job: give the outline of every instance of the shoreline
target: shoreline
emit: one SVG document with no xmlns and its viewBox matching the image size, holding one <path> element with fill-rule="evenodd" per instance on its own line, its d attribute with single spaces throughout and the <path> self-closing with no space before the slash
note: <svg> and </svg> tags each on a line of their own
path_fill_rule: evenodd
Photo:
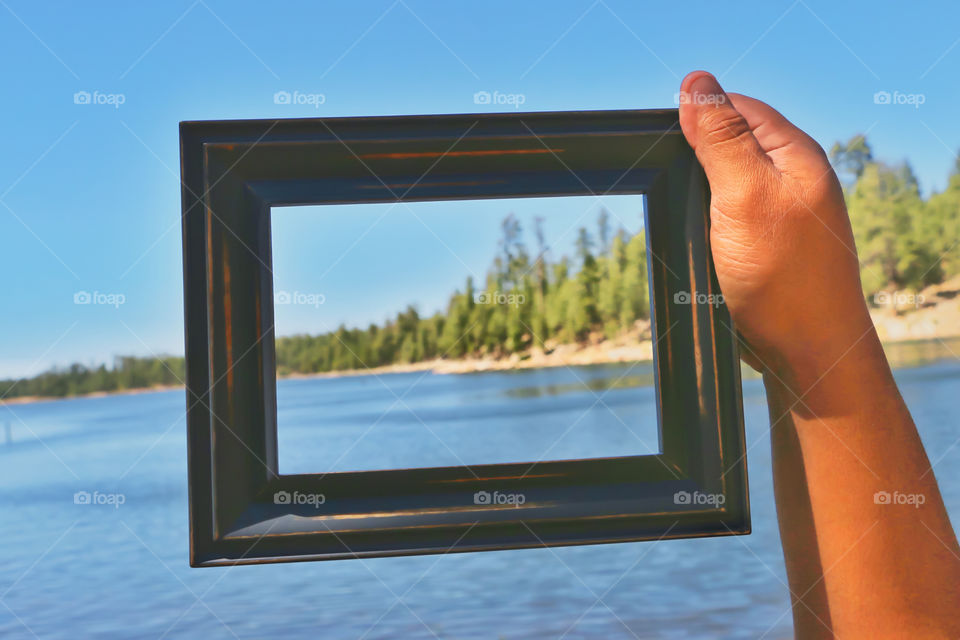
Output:
<svg viewBox="0 0 960 640">
<path fill-rule="evenodd" d="M 631 345 L 609 348 L 602 343 L 595 345 L 560 345 L 547 354 L 537 349 L 525 357 L 515 354 L 507 359 L 479 358 L 455 360 L 444 360 L 438 359 L 414 363 L 389 365 L 370 368 L 305 374 L 299 373 L 278 376 L 278 380 L 290 380 L 357 377 L 368 375 L 385 375 L 420 372 L 430 372 L 437 375 L 458 375 L 499 371 L 515 371 L 573 366 L 584 366 L 652 361 L 652 342 L 648 339 Z M 66 396 L 24 396 L 0 400 L 0 407 L 67 400 L 136 395 L 185 389 L 183 385 L 158 385 L 150 387 L 135 388 L 113 391 L 102 391 Z M 914 345 L 920 346 L 941 341 L 960 340 L 959 334 L 926 337 L 908 337 L 883 341 L 884 348 L 899 348 Z M 897 364 L 891 362 L 891 368 L 898 368 Z M 899 366 L 911 366 L 908 361 Z"/>
<path fill-rule="evenodd" d="M 294 373 L 283 375 L 278 379 L 299 379 L 334 378 L 428 371 L 442 375 L 506 371 L 565 366 L 577 366 L 652 361 L 652 343 L 649 338 L 637 339 L 621 337 L 613 340 L 600 340 L 579 344 L 561 344 L 550 347 L 546 350 L 535 348 L 503 358 L 488 357 L 451 360 L 437 359 L 405 364 L 393 364 L 361 369 L 312 373 Z"/>
<path fill-rule="evenodd" d="M 119 390 L 103 391 L 98 391 L 82 394 L 62 396 L 22 396 L 4 399 L 0 399 L 0 407 L 8 405 L 17 405 L 37 403 L 76 399 L 89 399 L 113 396 L 138 395 L 149 393 L 184 389 L 184 385 L 155 385 L 150 387 L 142 387 Z"/>
<path fill-rule="evenodd" d="M 365 375 L 383 375 L 429 371 L 435 374 L 462 374 L 495 371 L 508 371 L 565 366 L 579 366 L 652 361 L 652 349 L 648 322 L 638 322 L 634 328 L 612 340 L 595 333 L 584 343 L 548 345 L 548 350 L 535 348 L 503 358 L 488 357 L 453 360 L 436 359 L 414 363 L 386 365 L 372 368 L 314 373 L 291 373 L 277 377 L 284 380 L 354 377 Z M 888 358 L 899 362 L 891 362 L 891 367 L 908 366 L 913 362 L 909 357 L 901 359 L 894 354 L 911 343 L 922 345 L 939 341 L 960 339 L 960 276 L 943 283 L 929 287 L 917 295 L 890 293 L 887 299 L 907 302 L 903 305 L 871 309 L 870 313 Z M 0 406 L 83 398 L 94 398 L 117 395 L 130 395 L 184 389 L 183 385 L 158 385 L 150 387 L 98 392 L 68 396 L 24 396 L 0 400 Z M 917 356 L 921 362 L 924 356 Z"/>
</svg>

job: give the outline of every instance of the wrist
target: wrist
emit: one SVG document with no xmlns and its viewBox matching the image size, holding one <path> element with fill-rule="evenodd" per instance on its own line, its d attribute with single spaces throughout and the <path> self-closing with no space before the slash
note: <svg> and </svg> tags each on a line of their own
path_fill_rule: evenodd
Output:
<svg viewBox="0 0 960 640">
<path fill-rule="evenodd" d="M 880 342 L 866 308 L 863 313 L 836 319 L 827 330 L 820 330 L 805 335 L 816 335 L 816 339 L 805 339 L 802 334 L 791 339 L 789 345 L 777 350 L 762 371 L 766 387 L 773 384 L 784 388 L 788 400 L 799 409 L 822 415 L 831 415 L 858 410 L 850 401 L 861 388 L 879 389 L 892 382 L 892 375 Z"/>
</svg>

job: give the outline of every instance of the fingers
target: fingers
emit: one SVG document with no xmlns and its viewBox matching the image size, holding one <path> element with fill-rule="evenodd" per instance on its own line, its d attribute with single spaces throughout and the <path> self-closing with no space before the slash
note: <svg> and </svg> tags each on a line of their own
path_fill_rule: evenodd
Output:
<svg viewBox="0 0 960 640">
<path fill-rule="evenodd" d="M 791 123 L 780 113 L 762 101 L 740 94 L 732 93 L 727 95 L 736 109 L 744 117 L 764 151 L 768 152 L 779 147 L 793 139 L 806 135 Z"/>
<path fill-rule="evenodd" d="M 760 146 L 780 171 L 796 172 L 813 166 L 822 169 L 825 161 L 825 155 L 821 147 L 808 135 L 789 121 L 779 112 L 762 101 L 740 94 L 733 93 L 727 94 L 736 109 L 745 118 Z"/>
<path fill-rule="evenodd" d="M 744 183 L 769 170 L 772 164 L 745 117 L 739 111 L 711 74 L 700 70 L 686 76 L 681 86 L 680 123 L 684 134 L 704 168 L 714 193 L 722 193 L 726 190 L 738 191 Z"/>
</svg>

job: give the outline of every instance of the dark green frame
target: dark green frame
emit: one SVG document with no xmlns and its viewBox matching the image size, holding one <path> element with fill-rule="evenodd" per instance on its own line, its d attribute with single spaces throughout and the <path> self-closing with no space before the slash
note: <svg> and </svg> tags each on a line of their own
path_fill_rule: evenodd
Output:
<svg viewBox="0 0 960 640">
<path fill-rule="evenodd" d="M 676 291 L 719 294 L 709 250 L 708 189 L 704 174 L 679 130 L 676 110 L 655 110 L 192 122 L 180 123 L 181 142 L 191 565 L 198 566 L 485 550 L 748 533 L 750 529 L 738 355 L 725 306 L 675 303 Z M 646 194 L 661 454 L 568 461 L 513 464 L 280 476 L 277 463 L 276 390 L 271 263 L 271 206 L 624 193 Z M 527 498 L 522 507 L 473 504 L 476 491 L 520 492 Z M 277 491 L 325 494 L 322 508 L 274 503 Z M 673 495 L 679 492 L 723 495 L 722 504 L 678 504 Z"/>
</svg>

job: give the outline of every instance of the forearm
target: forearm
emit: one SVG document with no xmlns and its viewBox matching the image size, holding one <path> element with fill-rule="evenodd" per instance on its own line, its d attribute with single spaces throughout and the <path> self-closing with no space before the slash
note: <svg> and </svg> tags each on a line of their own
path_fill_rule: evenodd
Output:
<svg viewBox="0 0 960 640">
<path fill-rule="evenodd" d="M 821 146 L 769 105 L 746 96 L 726 93 L 712 75 L 694 71 L 681 83 L 680 124 L 710 183 L 710 244 L 718 281 L 738 331 L 749 346 L 743 352 L 748 362 L 763 370 L 771 413 L 775 494 L 799 637 L 886 638 L 960 637 L 960 552 L 920 439 L 895 384 L 864 304 L 858 257 L 842 188 Z"/>
<path fill-rule="evenodd" d="M 770 408 L 775 492 L 798 637 L 841 637 L 960 637 L 960 551 L 917 431 L 895 384 L 874 331 L 868 326 L 855 342 L 818 363 L 800 356 L 763 374 Z"/>
</svg>

